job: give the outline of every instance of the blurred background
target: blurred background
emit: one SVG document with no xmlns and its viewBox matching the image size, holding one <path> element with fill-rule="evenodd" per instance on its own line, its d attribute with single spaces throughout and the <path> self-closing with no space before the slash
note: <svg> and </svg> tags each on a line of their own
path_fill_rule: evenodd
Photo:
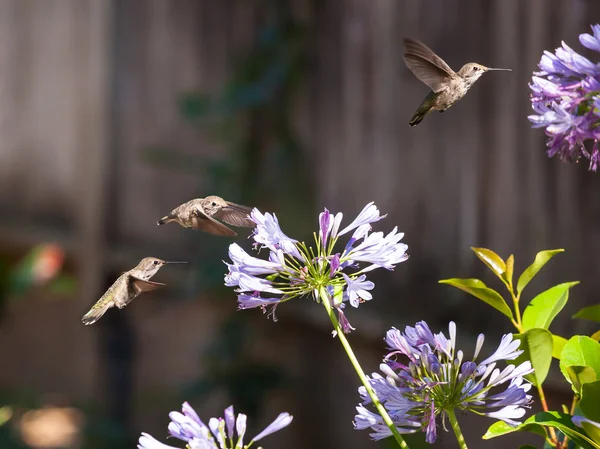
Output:
<svg viewBox="0 0 600 449">
<path fill-rule="evenodd" d="M 436 282 L 447 277 L 480 277 L 494 287 L 501 288 L 468 247 L 490 247 L 504 257 L 514 252 L 519 273 L 541 249 L 565 248 L 529 287 L 525 300 L 554 283 L 579 280 L 567 309 L 551 330 L 563 336 L 596 331 L 584 322 L 570 319 L 571 312 L 598 302 L 600 233 L 599 175 L 587 171 L 587 164 L 569 165 L 546 158 L 544 131 L 530 129 L 528 83 L 544 49 L 553 50 L 563 40 L 581 52 L 578 36 L 600 21 L 600 2 L 596 0 L 38 0 L 0 0 L 0 424 L 0 448 L 132 448 L 142 430 L 164 439 L 169 413 L 187 399 L 206 420 L 231 404 L 250 415 L 250 433 L 257 432 L 283 410 L 296 416 L 292 426 L 264 441 L 265 447 L 312 448 L 386 447 L 386 443 L 371 443 L 367 433 L 352 430 L 358 382 L 320 306 L 307 299 L 280 306 L 276 324 L 257 310 L 236 312 L 236 295 L 222 285 L 229 240 L 169 225 L 158 229 L 155 221 L 186 200 L 211 194 L 277 214 L 287 235 L 306 240 L 317 227 L 317 214 L 324 206 L 350 219 L 372 200 L 389 216 L 375 228 L 404 230 L 411 258 L 392 272 L 374 272 L 374 300 L 346 314 L 357 330 L 349 336 L 367 373 L 376 370 L 385 350 L 382 338 L 386 330 L 426 319 L 434 331 L 447 331 L 448 320 L 457 321 L 462 347 L 469 353 L 479 332 L 487 332 L 490 352 L 502 333 L 512 331 L 502 316 L 473 298 Z M 455 69 L 470 61 L 514 71 L 484 75 L 463 100 L 443 115 L 432 113 L 415 129 L 407 123 L 428 91 L 402 63 L 402 37 L 420 38 Z M 112 309 L 94 326 L 84 326 L 79 319 L 117 277 L 146 256 L 189 261 L 187 266 L 167 266 L 154 278 L 170 287 L 145 295 L 123 310 Z M 492 421 L 469 415 L 459 417 L 468 441 L 475 446 Z M 571 399 L 557 369 L 548 381 L 547 397 L 555 410 Z M 453 435 L 442 431 L 437 447 L 457 447 Z M 505 447 L 525 438 L 492 440 L 487 447 Z M 235 240 L 246 248 L 251 246 L 243 231 Z"/>
</svg>

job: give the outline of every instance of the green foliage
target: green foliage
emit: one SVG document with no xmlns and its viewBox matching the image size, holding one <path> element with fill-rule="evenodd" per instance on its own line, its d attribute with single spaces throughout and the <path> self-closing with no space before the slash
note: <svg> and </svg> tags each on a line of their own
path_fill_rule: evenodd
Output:
<svg viewBox="0 0 600 449">
<path fill-rule="evenodd" d="M 584 421 L 581 423 L 583 428 L 590 438 L 598 445 L 600 445 L 600 427 L 596 424 L 595 424 L 588 422 Z"/>
<path fill-rule="evenodd" d="M 441 283 L 450 285 L 460 289 L 480 299 L 502 313 L 513 320 L 513 313 L 499 293 L 492 289 L 487 287 L 480 279 L 465 279 L 453 278 L 439 281 Z"/>
<path fill-rule="evenodd" d="M 576 393 L 580 393 L 581 385 L 600 378 L 600 343 L 597 342 L 586 336 L 574 336 L 566 343 L 561 354 L 560 368 L 567 381 L 572 384 L 573 388 Z"/>
<path fill-rule="evenodd" d="M 595 380 L 582 385 L 581 392 L 581 400 L 579 404 L 582 412 L 589 419 L 600 423 L 600 380 Z"/>
<path fill-rule="evenodd" d="M 567 303 L 569 294 L 569 289 L 580 282 L 570 282 L 557 285 L 541 293 L 535 297 L 525 309 L 523 313 L 522 322 L 523 328 L 526 330 L 537 328 L 548 329 L 552 321 Z"/>
<path fill-rule="evenodd" d="M 563 249 L 540 251 L 534 261 L 518 278 L 516 290 L 513 286 L 514 258 L 511 254 L 505 262 L 497 253 L 485 248 L 472 248 L 476 255 L 503 283 L 512 301 L 512 310 L 500 293 L 488 287 L 480 279 L 463 279 L 455 278 L 439 281 L 460 289 L 482 300 L 507 316 L 517 331 L 514 337 L 521 341 L 520 348 L 523 352 L 513 363 L 517 365 L 529 359 L 535 372 L 526 377 L 543 394 L 543 383 L 550 371 L 552 358 L 558 359 L 561 372 L 572 387 L 574 398 L 571 410 L 563 404 L 561 412 L 548 410 L 545 400 L 541 401 L 545 411 L 528 418 L 523 424 L 513 427 L 501 421 L 492 425 L 482 438 L 487 439 L 519 431 L 531 432 L 544 437 L 546 448 L 589 448 L 600 449 L 600 427 L 584 422 L 583 428 L 576 426 L 571 419 L 573 415 L 583 415 L 588 419 L 596 422 L 600 421 L 600 338 L 600 330 L 591 337 L 576 335 L 569 339 L 551 333 L 549 329 L 553 321 L 567 304 L 571 288 L 577 285 L 577 281 L 563 283 L 550 287 L 533 298 L 522 312 L 520 305 L 522 291 L 548 262 Z M 600 322 L 600 305 L 583 308 L 574 317 Z"/>
<path fill-rule="evenodd" d="M 2 406 L 4 407 L 0 407 L 0 427 L 4 425 L 5 423 L 9 421 L 12 416 L 13 412 L 12 411 L 12 407 L 8 406 Z"/>
<path fill-rule="evenodd" d="M 513 363 L 518 365 L 530 359 L 534 372 L 526 377 L 534 386 L 542 385 L 549 371 L 552 358 L 553 346 L 552 335 L 548 330 L 535 328 L 527 330 L 524 334 L 515 334 L 515 338 L 521 340 L 520 349 L 524 351 Z"/>
<path fill-rule="evenodd" d="M 559 430 L 563 433 L 570 439 L 582 448 L 587 449 L 600 449 L 600 446 L 591 439 L 584 430 L 575 426 L 571 420 L 571 415 L 558 412 L 542 412 L 528 418 L 522 425 L 512 427 L 503 422 L 497 422 L 491 426 L 483 437 L 483 439 L 489 439 L 517 431 L 525 431 L 534 433 L 541 436 L 546 436 L 544 428 L 549 427 Z"/>
<path fill-rule="evenodd" d="M 494 252 L 488 249 L 484 248 L 480 248 L 472 247 L 472 249 L 480 260 L 495 274 L 502 280 L 506 270 L 507 266 L 503 259 Z"/>
<path fill-rule="evenodd" d="M 564 251 L 564 249 L 557 249 L 555 250 L 547 250 L 539 252 L 536 256 L 533 263 L 522 273 L 518 280 L 517 285 L 517 293 L 519 296 L 527 285 L 543 267 L 548 261 L 556 255 Z"/>
<path fill-rule="evenodd" d="M 600 323 L 600 304 L 592 305 L 593 306 L 586 307 L 577 312 L 572 318 L 578 318 L 592 321 Z"/>
<path fill-rule="evenodd" d="M 564 347 L 568 340 L 563 337 L 554 334 L 552 335 L 553 341 L 553 355 L 552 353 L 553 358 L 560 359 L 561 354 Z"/>
</svg>

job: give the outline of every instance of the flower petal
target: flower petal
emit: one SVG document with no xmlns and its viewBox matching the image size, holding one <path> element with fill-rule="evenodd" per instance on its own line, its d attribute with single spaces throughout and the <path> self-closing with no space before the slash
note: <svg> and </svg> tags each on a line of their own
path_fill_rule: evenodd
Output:
<svg viewBox="0 0 600 449">
<path fill-rule="evenodd" d="M 288 426 L 293 420 L 293 416 L 288 413 L 281 413 L 274 421 L 261 432 L 256 436 L 251 440 L 255 442 L 263 438 Z"/>
</svg>

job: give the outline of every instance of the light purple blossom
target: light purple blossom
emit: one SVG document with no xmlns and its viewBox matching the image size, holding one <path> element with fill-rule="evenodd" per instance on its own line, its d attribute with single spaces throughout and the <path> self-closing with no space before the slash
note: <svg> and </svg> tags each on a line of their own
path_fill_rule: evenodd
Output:
<svg viewBox="0 0 600 449">
<path fill-rule="evenodd" d="M 275 273 L 283 269 L 284 268 L 281 262 L 278 261 L 282 259 L 276 256 L 282 253 L 282 250 L 276 250 L 271 252 L 271 254 L 275 255 L 274 261 L 268 261 L 251 256 L 242 248 L 238 244 L 234 243 L 229 246 L 229 257 L 240 270 L 249 275 L 261 275 Z"/>
<path fill-rule="evenodd" d="M 530 85 L 532 108 L 536 114 L 528 116 L 534 128 L 544 127 L 549 139 L 547 143 L 549 157 L 557 156 L 564 161 L 578 162 L 583 156 L 590 161 L 589 169 L 596 172 L 600 156 L 600 152 L 598 142 L 600 138 L 600 115 L 598 106 L 600 98 L 600 64 L 592 61 L 579 54 L 563 42 L 561 47 L 557 48 L 554 53 L 545 51 L 539 63 L 540 72 L 535 72 Z M 600 53 L 600 25 L 592 25 L 593 35 L 584 33 L 579 36 L 580 43 L 591 50 Z"/>
<path fill-rule="evenodd" d="M 323 213 L 319 214 L 320 231 L 320 235 L 322 244 L 326 248 L 328 237 L 333 225 L 329 211 L 325 208 Z"/>
<path fill-rule="evenodd" d="M 253 231 L 254 235 L 255 245 L 261 245 L 271 250 L 282 250 L 286 253 L 300 260 L 301 256 L 296 245 L 297 241 L 286 236 L 281 229 L 278 222 L 277 217 L 273 214 L 266 213 L 263 215 L 256 207 L 251 213 L 250 217 L 257 224 Z"/>
<path fill-rule="evenodd" d="M 173 412 L 169 414 L 171 421 L 168 427 L 170 435 L 185 442 L 190 449 L 247 449 L 255 442 L 288 426 L 294 418 L 287 413 L 282 413 L 268 426 L 245 446 L 243 442 L 246 429 L 247 418 L 245 414 L 238 414 L 236 418 L 232 405 L 225 410 L 225 418 L 211 418 L 206 426 L 186 401 L 181 409 L 183 413 Z M 167 445 L 160 442 L 153 437 L 143 432 L 138 442 L 138 449 L 179 449 L 176 447 Z M 237 432 L 237 439 L 234 437 Z"/>
<path fill-rule="evenodd" d="M 374 283 L 366 280 L 366 276 L 362 275 L 357 278 L 353 280 L 344 273 L 341 273 L 346 281 L 347 287 L 348 296 L 350 304 L 355 308 L 359 306 L 360 302 L 370 300 L 372 299 L 372 294 L 367 290 L 372 290 L 374 287 Z"/>
<path fill-rule="evenodd" d="M 374 202 L 369 202 L 363 209 L 355 219 L 346 227 L 339 232 L 332 236 L 335 238 L 343 235 L 360 226 L 373 223 L 382 219 L 386 217 L 387 215 L 380 216 L 378 208 L 374 204 Z"/>
<path fill-rule="evenodd" d="M 522 351 L 518 350 L 519 340 L 513 340 L 512 335 L 504 335 L 496 352 L 479 364 L 475 361 L 483 344 L 483 334 L 478 337 L 474 357 L 466 361 L 462 351 L 456 349 L 456 326 L 452 321 L 449 326 L 449 339 L 443 333 L 433 334 L 426 323 L 421 321 L 413 327 L 407 326 L 403 333 L 393 327 L 387 332 L 385 340 L 391 352 L 387 354 L 380 368 L 383 375 L 375 373 L 369 378 L 369 383 L 386 409 L 400 433 L 425 432 L 426 442 L 433 443 L 437 440 L 437 416 L 445 420 L 446 411 L 452 409 L 468 410 L 477 414 L 504 421 L 510 425 L 517 425 L 531 402 L 531 396 L 527 394 L 532 385 L 522 377 L 533 372 L 530 361 L 517 365 L 509 365 L 502 371 L 495 366 L 497 362 L 503 360 L 514 360 Z M 385 426 L 380 416 L 364 407 L 372 402 L 363 386 L 358 389 L 362 400 L 355 418 L 355 429 L 372 429 L 371 438 L 380 439 L 391 435 L 391 431 Z M 395 360 L 397 355 L 408 356 L 409 364 L 405 365 Z"/>
<path fill-rule="evenodd" d="M 385 218 L 373 202 L 367 204 L 351 223 L 338 232 L 343 217 L 342 213 L 332 214 L 327 208 L 320 214 L 318 220 L 319 229 L 314 235 L 316 248 L 309 247 L 305 244 L 289 237 L 282 231 L 275 214 L 263 213 L 254 208 L 249 217 L 257 224 L 253 234 L 255 245 L 269 249 L 268 261 L 251 256 L 237 244 L 230 245 L 229 254 L 232 263 L 225 262 L 229 269 L 224 285 L 237 288 L 239 309 L 272 306 L 270 315 L 274 317 L 274 311 L 278 304 L 297 297 L 311 296 L 319 301 L 323 299 L 320 295 L 328 296 L 332 306 L 337 310 L 340 323 L 346 333 L 353 329 L 342 311 L 346 300 L 354 307 L 372 298 L 373 282 L 367 280 L 365 273 L 381 267 L 390 270 L 407 259 L 407 245 L 399 242 L 404 236 L 395 228 L 385 236 L 383 232 L 371 232 L 371 224 Z M 353 231 L 352 235 L 341 252 L 335 250 L 338 238 Z"/>
<path fill-rule="evenodd" d="M 382 232 L 375 232 L 369 235 L 355 248 L 350 249 L 344 257 L 350 261 L 365 262 L 372 264 L 362 271 L 370 271 L 376 268 L 382 267 L 392 271 L 395 265 L 408 259 L 406 252 L 408 245 L 398 243 L 403 237 L 404 233 L 397 233 L 396 226 L 385 238 Z"/>
<path fill-rule="evenodd" d="M 261 432 L 256 436 L 254 437 L 252 441 L 255 442 L 271 434 L 276 432 L 289 425 L 292 421 L 293 417 L 287 413 L 281 413 L 274 421 Z"/>
</svg>

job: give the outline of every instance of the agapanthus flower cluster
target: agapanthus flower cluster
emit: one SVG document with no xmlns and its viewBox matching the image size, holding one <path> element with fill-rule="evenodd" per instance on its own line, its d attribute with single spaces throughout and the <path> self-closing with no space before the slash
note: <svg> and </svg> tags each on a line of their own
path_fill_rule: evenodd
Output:
<svg viewBox="0 0 600 449">
<path fill-rule="evenodd" d="M 171 419 L 168 429 L 171 436 L 186 442 L 189 449 L 247 449 L 254 443 L 269 435 L 282 429 L 292 422 L 293 417 L 287 413 L 282 413 L 268 426 L 251 440 L 248 444 L 244 445 L 244 439 L 246 428 L 247 416 L 241 413 L 236 416 L 232 405 L 225 410 L 223 418 L 211 418 L 206 426 L 193 409 L 187 402 L 182 405 L 182 412 L 171 412 L 169 415 Z M 138 449 L 177 449 L 179 448 L 161 443 L 147 433 L 142 433 L 138 443 Z"/>
<path fill-rule="evenodd" d="M 536 114 L 528 117 L 535 127 L 545 127 L 549 140 L 547 144 L 549 157 L 557 156 L 564 161 L 578 161 L 582 156 L 590 160 L 589 169 L 596 172 L 600 158 L 598 142 L 600 138 L 600 64 L 592 61 L 579 54 L 564 43 L 553 53 L 545 51 L 539 64 L 540 72 L 535 72 L 530 85 L 532 106 Z M 600 53 L 600 25 L 592 25 L 593 35 L 582 33 L 579 37 L 581 44 L 591 50 Z"/>
<path fill-rule="evenodd" d="M 267 261 L 250 255 L 237 244 L 230 245 L 229 254 L 232 263 L 226 263 L 230 270 L 225 277 L 225 285 L 237 288 L 239 309 L 272 306 L 271 313 L 273 317 L 276 305 L 297 297 L 312 296 L 318 301 L 325 296 L 337 310 L 343 330 L 347 333 L 352 329 L 342 310 L 346 302 L 355 307 L 373 297 L 370 292 L 375 285 L 365 277 L 367 273 L 377 268 L 393 269 L 395 265 L 407 259 L 407 245 L 399 243 L 403 236 L 396 227 L 386 235 L 382 232 L 371 232 L 371 224 L 384 218 L 372 202 L 365 206 L 358 216 L 347 226 L 340 230 L 343 213 L 332 214 L 326 209 L 319 216 L 319 231 L 314 234 L 315 248 L 284 235 L 275 215 L 254 209 L 249 217 L 256 223 L 253 236 L 256 248 L 267 248 L 270 254 Z M 341 251 L 334 250 L 338 239 L 352 231 L 351 236 Z"/>
<path fill-rule="evenodd" d="M 462 351 L 456 349 L 456 326 L 452 321 L 449 326 L 449 340 L 443 333 L 433 334 L 426 323 L 422 321 L 402 332 L 393 327 L 387 332 L 385 340 L 390 350 L 380 368 L 382 374 L 374 373 L 369 379 L 369 383 L 386 409 L 400 433 L 425 432 L 427 442 L 434 443 L 437 436 L 437 418 L 441 417 L 445 429 L 446 411 L 453 409 L 465 410 L 504 421 L 511 425 L 519 424 L 516 420 L 522 417 L 531 401 L 531 396 L 527 394 L 532 385 L 522 377 L 534 371 L 528 360 L 518 366 L 510 365 L 501 370 L 495 366 L 502 360 L 514 360 L 523 352 L 518 349 L 521 341 L 513 339 L 511 334 L 504 335 L 498 348 L 491 356 L 478 363 L 476 361 L 484 341 L 483 333 L 478 336 L 473 358 L 467 361 Z M 365 408 L 372 401 L 363 385 L 358 391 L 364 401 L 356 407 L 355 429 L 372 429 L 371 437 L 376 440 L 390 436 L 391 432 L 379 415 Z M 397 356 L 404 356 L 408 361 L 398 361 Z"/>
</svg>

